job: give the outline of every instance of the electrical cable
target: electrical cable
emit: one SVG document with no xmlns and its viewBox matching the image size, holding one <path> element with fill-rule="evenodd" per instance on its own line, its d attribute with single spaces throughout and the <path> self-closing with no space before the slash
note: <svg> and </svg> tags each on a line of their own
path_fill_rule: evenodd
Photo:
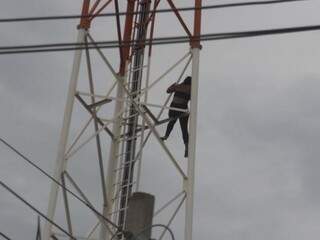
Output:
<svg viewBox="0 0 320 240">
<path fill-rule="evenodd" d="M 78 19 L 84 17 L 84 18 L 93 17 L 103 17 L 124 16 L 128 14 L 125 12 L 121 12 L 117 13 L 110 13 L 94 15 L 84 15 L 86 16 L 78 15 L 72 15 L 48 16 L 32 17 L 10 18 L 4 18 L 0 19 L 0 23 L 21 22 L 34 21 L 63 20 Z M 176 8 L 180 12 L 187 11 L 202 10 L 219 9 L 223 8 L 236 7 L 246 6 L 263 5 L 277 4 L 294 2 L 309 1 L 307 0 L 270 0 L 268 1 L 255 1 L 247 2 L 233 3 L 214 5 L 203 6 L 200 8 L 190 7 Z M 170 8 L 166 9 L 162 9 L 154 10 L 147 11 L 150 13 L 165 13 L 174 11 Z M 142 13 L 139 11 L 135 12 L 131 12 L 127 13 L 136 15 Z"/>
<path fill-rule="evenodd" d="M 227 33 L 211 34 L 200 35 L 201 41 L 208 41 L 249 37 L 255 37 L 265 35 L 270 35 L 292 33 L 307 31 L 313 31 L 320 30 L 319 24 L 314 26 L 309 26 L 290 28 L 251 31 Z M 81 49 L 86 49 L 82 44 L 69 43 L 61 44 L 51 44 L 27 46 L 0 47 L 0 54 L 27 53 L 60 51 L 67 51 Z M 281 1 L 272 0 L 274 1 L 234 3 L 217 5 L 205 6 L 199 8 L 189 7 L 176 9 L 179 11 L 188 11 L 202 9 L 202 10 L 222 8 L 243 6 L 262 5 L 280 3 L 304 1 L 307 0 L 279 0 Z M 114 223 L 107 219 L 75 194 L 63 186 L 51 176 L 27 158 L 0 137 L 0 141 L 1 141 L 34 167 L 36 168 L 84 204 L 110 224 L 118 228 Z M 14 18 L 0 19 L 0 22 L 19 22 L 32 21 L 49 20 L 70 19 L 81 18 L 81 15 L 68 15 L 64 16 L 35 17 L 27 18 Z M 11 193 L 48 221 L 54 225 L 66 234 L 73 239 L 76 239 L 57 224 L 48 218 L 4 183 L 0 180 L 0 184 Z M 168 44 L 172 44 L 189 42 L 189 37 L 172 37 L 170 38 L 153 39 L 155 45 Z M 97 42 L 98 48 L 114 48 L 119 47 L 118 41 L 108 41 L 106 42 Z M 96 17 L 101 17 L 122 16 L 127 14 L 121 11 L 119 14 L 114 13 L 97 15 Z M 151 225 L 151 228 L 156 227 L 164 227 L 169 231 L 173 240 L 174 240 L 174 236 L 170 228 L 164 225 L 159 224 Z M 152 12 L 163 13 L 172 11 L 172 9 L 162 9 L 154 11 L 149 11 Z M 79 47 L 67 48 L 50 48 L 54 47 L 77 46 Z M 0 232 L 0 235 L 9 240 L 11 239 Z M 26 50 L 16 51 L 15 49 L 28 49 Z M 138 14 L 141 12 L 134 12 L 131 14 Z M 200 40 L 194 37 L 194 41 Z M 90 46 L 87 48 L 94 48 L 96 47 Z M 130 42 L 131 46 L 135 42 Z M 87 18 L 92 16 L 83 16 Z M 6 51 L 8 50 L 15 50 L 15 51 Z M 42 48 L 34 51 L 37 48 Z"/>
<path fill-rule="evenodd" d="M 19 151 L 6 141 L 4 139 L 0 138 L 0 141 L 17 154 L 23 159 L 39 171 L 54 182 L 58 185 L 64 189 L 74 197 L 78 200 L 84 204 L 91 210 L 100 217 L 115 228 L 120 229 L 117 225 L 107 218 L 101 214 L 95 209 L 86 202 L 80 198 L 80 197 L 64 186 L 58 181 L 49 174 L 44 170 L 37 165 L 28 158 L 21 153 Z"/>
<path fill-rule="evenodd" d="M 11 238 L 10 238 L 6 235 L 4 233 L 0 232 L 0 237 L 1 235 L 4 239 L 9 240 L 11 240 Z"/>
<path fill-rule="evenodd" d="M 31 204 L 18 194 L 11 188 L 3 182 L 0 179 L 0 185 L 25 204 L 34 211 L 49 222 L 55 226 L 64 233 L 68 235 L 72 239 L 76 240 L 76 238 L 71 235 L 65 230 L 52 220 L 47 217 L 41 212 L 37 209 Z M 52 180 L 58 184 L 71 194 L 75 196 L 76 198 L 82 202 L 87 205 L 86 203 L 81 200 L 78 196 L 74 194 L 62 185 L 52 177 L 39 167 L 21 153 L 12 146 L 6 141 L 1 138 L 0 137 L 0 141 L 25 160 L 34 167 L 36 168 Z M 137 233 L 137 237 L 143 233 L 151 228 L 157 227 L 161 227 L 166 228 L 169 232 L 172 238 L 172 240 L 175 240 L 174 235 L 171 229 L 165 225 L 161 224 L 155 224 L 143 230 L 138 234 Z M 118 230 L 116 234 L 113 235 L 112 239 L 120 233 L 124 234 L 126 236 L 132 236 L 132 233 L 128 232 L 129 231 L 124 231 L 119 228 L 111 222 L 114 226 L 116 226 Z M 109 222 L 110 220 L 106 219 L 102 216 L 100 217 L 102 217 Z M 10 240 L 12 239 L 8 238 L 6 238 Z M 90 208 L 91 210 L 96 211 L 94 210 Z M 2 234 L 0 231 L 0 235 Z"/>
<path fill-rule="evenodd" d="M 185 43 L 195 41 L 213 41 L 230 39 L 241 38 L 256 37 L 269 35 L 273 35 L 294 33 L 312 31 L 316 31 L 320 30 L 320 25 L 312 25 L 310 26 L 304 26 L 285 28 L 274 29 L 256 30 L 252 31 L 232 32 L 220 33 L 208 34 L 204 34 L 199 37 L 195 37 L 190 40 L 190 38 L 186 36 L 168 37 L 160 38 L 156 38 L 152 40 L 153 45 L 176 44 Z M 35 53 L 48 52 L 70 51 L 77 50 L 86 49 L 85 43 L 57 43 L 55 44 L 24 45 L 12 46 L 4 46 L 0 47 L 0 55 L 13 54 Z M 88 49 L 93 49 L 98 47 L 104 49 L 117 48 L 121 46 L 134 46 L 137 41 L 132 41 L 122 42 L 122 45 L 118 45 L 118 41 L 99 41 L 101 42 L 88 43 Z M 145 45 L 147 45 L 150 43 L 150 39 L 147 39 Z"/>
<path fill-rule="evenodd" d="M 151 229 L 156 227 L 160 227 L 166 229 L 169 233 L 171 237 L 171 240 L 175 240 L 175 238 L 173 232 L 167 225 L 161 224 L 154 224 L 148 227 L 147 227 L 141 231 L 137 234 L 134 234 L 130 232 L 125 232 L 124 236 L 125 234 L 126 239 L 131 240 L 144 240 L 145 238 L 142 239 L 138 237 L 140 236 L 145 232 Z M 112 240 L 117 236 L 120 234 L 118 233 L 117 233 L 113 235 L 110 240 Z"/>
<path fill-rule="evenodd" d="M 138 238 L 136 239 L 139 240 L 139 236 L 143 234 L 144 232 L 149 230 L 153 228 L 160 227 L 166 229 L 166 231 L 168 231 L 171 237 L 171 240 L 175 240 L 175 238 L 173 232 L 167 225 L 161 224 L 154 224 L 152 225 L 148 228 L 145 229 L 139 233 L 134 237 Z M 141 240 L 143 240 L 142 238 Z"/>
<path fill-rule="evenodd" d="M 76 238 L 72 236 L 69 232 L 60 226 L 52 220 L 50 219 L 44 214 L 27 201 L 21 196 L 18 194 L 11 188 L 6 184 L 0 180 L 0 185 L 17 198 L 34 211 L 49 222 L 56 227 L 65 234 L 69 236 L 71 239 L 76 240 Z"/>
</svg>

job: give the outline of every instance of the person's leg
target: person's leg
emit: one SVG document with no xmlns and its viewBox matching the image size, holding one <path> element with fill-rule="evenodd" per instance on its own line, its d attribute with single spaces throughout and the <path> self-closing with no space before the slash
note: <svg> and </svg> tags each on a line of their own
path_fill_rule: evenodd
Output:
<svg viewBox="0 0 320 240">
<path fill-rule="evenodd" d="M 177 120 L 177 116 L 176 111 L 172 110 L 169 110 L 169 118 L 171 119 L 168 123 L 166 131 L 165 136 L 160 139 L 165 140 L 170 136 L 171 131 L 172 131 L 175 124 Z"/>
<path fill-rule="evenodd" d="M 179 120 L 182 132 L 183 138 L 184 143 L 187 144 L 189 141 L 188 126 L 188 120 L 189 116 L 188 115 L 186 116 L 180 117 Z"/>
<path fill-rule="evenodd" d="M 184 145 L 185 143 L 185 157 L 188 157 L 188 145 L 189 141 L 188 126 L 188 121 L 189 115 L 181 117 L 179 119 L 180 124 L 183 137 Z"/>
</svg>

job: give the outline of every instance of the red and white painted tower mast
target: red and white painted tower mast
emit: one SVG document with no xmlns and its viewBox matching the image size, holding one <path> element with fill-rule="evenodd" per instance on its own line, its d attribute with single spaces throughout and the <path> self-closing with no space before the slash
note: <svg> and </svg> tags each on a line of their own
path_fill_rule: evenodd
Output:
<svg viewBox="0 0 320 240">
<path fill-rule="evenodd" d="M 169 220 L 163 224 L 169 226 L 180 209 L 185 205 L 184 240 L 192 240 L 193 219 L 194 179 L 196 152 L 196 137 L 199 70 L 202 0 L 193 0 L 194 12 L 193 31 L 186 23 L 179 9 L 173 0 L 126 0 L 124 8 L 124 29 L 122 29 L 120 8 L 124 3 L 119 4 L 118 0 L 83 0 L 82 15 L 78 29 L 77 43 L 79 47 L 74 53 L 74 58 L 57 155 L 54 174 L 54 178 L 65 186 L 70 185 L 89 207 L 97 218 L 92 228 L 83 239 L 97 238 L 101 240 L 108 240 L 126 237 L 120 232 L 129 230 L 128 216 L 130 210 L 130 199 L 139 189 L 141 181 L 143 153 L 145 149 L 154 147 L 146 144 L 152 135 L 162 149 L 163 153 L 177 171 L 181 184 L 181 191 L 153 214 L 155 216 L 180 198 L 177 209 L 169 215 Z M 149 103 L 150 91 L 174 69 L 182 64 L 184 68 L 176 82 L 180 81 L 189 67 L 192 75 L 189 133 L 189 155 L 186 168 L 181 168 L 181 162 L 176 158 L 168 145 L 160 139 L 160 135 L 157 128 L 168 121 L 160 119 L 164 110 L 171 109 L 167 105 L 170 99 L 171 94 L 164 103 L 156 104 Z M 151 79 L 152 49 L 156 43 L 154 37 L 159 5 L 161 1 L 165 2 L 174 14 L 184 30 L 189 40 L 189 44 L 186 48 L 186 53 L 177 60 L 174 64 L 155 80 Z M 96 158 L 98 163 L 99 181 L 95 184 L 101 192 L 103 206 L 94 206 L 70 173 L 71 167 L 68 163 L 72 158 L 82 157 L 80 153 L 92 140 L 96 146 Z M 111 9 L 111 5 L 114 13 L 119 65 L 117 71 L 112 65 L 110 60 L 103 51 L 103 45 L 95 41 L 95 37 L 91 35 L 90 30 L 94 28 L 97 17 L 107 9 Z M 56 184 L 52 182 L 49 200 L 47 215 L 49 219 L 54 219 L 58 206 L 62 205 L 66 220 L 66 227 L 69 233 L 76 238 L 75 226 L 78 220 L 72 219 L 72 208 L 68 190 L 62 189 L 62 198 L 57 197 L 61 188 Z M 93 51 L 95 51 L 95 56 L 101 59 L 109 71 L 108 80 L 111 86 L 101 94 L 101 89 L 96 88 L 97 84 L 92 65 Z M 88 119 L 72 140 L 70 134 L 73 128 L 72 114 L 76 103 L 88 114 Z M 87 74 L 88 88 L 84 90 L 79 89 L 79 76 L 82 72 L 82 58 L 85 58 L 85 67 Z M 43 233 L 44 240 L 48 240 L 61 234 L 55 230 L 51 223 L 46 222 Z M 108 116 L 102 115 L 104 108 L 113 109 L 113 113 Z M 89 137 L 84 134 L 92 124 L 94 132 Z M 151 108 L 158 108 L 160 111 L 156 116 Z M 106 158 L 103 151 L 107 146 L 108 153 Z M 160 234 L 159 239 L 162 239 L 167 229 Z M 157 193 L 150 193 L 157 199 Z M 110 140 L 106 142 L 102 139 L 106 137 Z M 63 204 L 57 204 L 60 198 Z M 166 194 L 164 187 L 161 194 Z M 105 220 L 113 221 L 114 225 Z"/>
</svg>

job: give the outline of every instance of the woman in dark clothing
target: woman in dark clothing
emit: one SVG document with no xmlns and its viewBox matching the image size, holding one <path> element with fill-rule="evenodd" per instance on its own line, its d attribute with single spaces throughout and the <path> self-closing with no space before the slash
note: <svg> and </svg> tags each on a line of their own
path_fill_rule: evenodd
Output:
<svg viewBox="0 0 320 240">
<path fill-rule="evenodd" d="M 183 83 L 179 84 L 174 84 L 170 86 L 167 90 L 167 93 L 174 93 L 174 96 L 172 101 L 170 105 L 171 108 L 178 108 L 183 110 L 187 110 L 188 108 L 188 102 L 190 101 L 191 89 L 191 78 L 189 75 L 184 81 Z M 188 127 L 188 123 L 189 113 L 171 109 L 170 109 L 168 114 L 170 119 L 169 123 L 168 123 L 166 131 L 165 136 L 160 139 L 165 140 L 169 137 L 169 136 L 177 120 L 179 119 L 180 124 L 182 132 L 184 144 L 185 144 L 185 157 L 188 157 L 188 144 L 189 140 Z"/>
</svg>

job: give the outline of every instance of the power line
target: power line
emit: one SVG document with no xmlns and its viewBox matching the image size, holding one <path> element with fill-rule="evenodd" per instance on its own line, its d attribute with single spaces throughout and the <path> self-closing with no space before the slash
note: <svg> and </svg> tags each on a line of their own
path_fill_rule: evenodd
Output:
<svg viewBox="0 0 320 240">
<path fill-rule="evenodd" d="M 121 16 L 125 16 L 128 12 L 121 12 L 117 13 L 110 13 L 94 15 L 88 15 L 84 16 L 80 15 L 66 15 L 48 16 L 32 17 L 10 18 L 4 18 L 0 19 L 0 23 L 20 22 L 37 21 L 42 21 L 63 20 L 67 20 L 78 19 L 84 17 L 106 17 Z M 200 8 L 191 7 L 177 8 L 177 10 L 181 12 L 186 11 L 203 10 L 218 9 L 234 7 L 248 6 L 263 5 L 277 4 L 294 2 L 309 1 L 307 0 L 271 0 L 267 1 L 256 1 L 236 3 L 223 4 L 215 5 L 211 5 L 203 6 Z M 162 9 L 154 10 L 147 11 L 150 13 L 165 13 L 174 11 L 170 8 L 166 9 Z M 136 12 L 128 13 L 136 15 L 141 13 L 141 11 Z"/>
<path fill-rule="evenodd" d="M 271 29 L 260 30 L 250 31 L 232 32 L 220 33 L 204 34 L 199 37 L 195 37 L 191 40 L 186 36 L 168 37 L 160 38 L 156 38 L 152 40 L 152 44 L 155 45 L 176 44 L 185 43 L 191 41 L 212 41 L 232 39 L 264 36 L 304 32 L 313 31 L 320 31 L 320 25 L 312 25 L 310 26 L 303 26 L 287 28 Z M 13 54 L 38 53 L 45 52 L 52 52 L 71 51 L 75 50 L 86 49 L 85 43 L 57 43 L 53 44 L 26 45 L 12 46 L 4 46 L 0 47 L 0 55 Z M 100 42 L 88 43 L 88 49 L 92 49 L 96 48 L 107 49 L 117 48 L 121 46 L 129 46 L 127 45 L 135 46 L 135 41 L 122 42 L 120 46 L 118 41 L 98 41 Z M 150 39 L 146 39 L 146 45 L 150 44 Z"/>
<path fill-rule="evenodd" d="M 6 184 L 0 180 L 0 185 L 17 198 L 34 211 L 42 217 L 52 224 L 69 237 L 74 240 L 76 240 L 76 238 L 72 236 L 69 232 L 60 226 L 52 220 L 50 219 L 44 214 L 36 208 L 30 203 L 23 198 L 23 197 L 18 194 L 11 188 Z"/>
<path fill-rule="evenodd" d="M 42 169 L 21 153 L 19 151 L 6 141 L 0 137 L 0 141 L 21 157 L 26 161 L 45 175 L 61 187 L 63 188 L 75 197 L 86 205 L 92 210 L 105 220 L 110 223 L 117 228 L 117 233 L 112 236 L 112 239 L 117 236 L 118 232 L 124 234 L 124 236 L 134 236 L 131 232 L 125 231 L 122 230 L 109 220 L 86 204 L 85 202 L 72 192 L 62 185 Z M 9 192 L 35 212 L 49 222 L 60 230 L 69 237 L 74 240 L 78 240 L 66 230 L 50 219 L 43 213 L 26 200 L 20 195 L 15 191 L 7 185 L 7 184 L 0 180 L 0 185 Z M 172 240 L 175 240 L 174 235 L 172 231 L 168 226 L 161 224 L 155 224 L 148 227 L 151 228 L 158 227 L 162 227 L 166 229 L 170 233 Z M 0 236 L 2 236 L 7 240 L 11 240 L 10 238 L 5 235 L 1 232 L 0 231 Z M 141 233 L 138 233 L 137 238 L 142 232 L 143 232 L 147 230 L 148 229 L 144 229 Z"/>
<path fill-rule="evenodd" d="M 9 240 L 11 240 L 11 238 L 10 238 L 6 235 L 4 233 L 0 232 L 0 237 L 1 235 L 4 239 Z"/>
<path fill-rule="evenodd" d="M 54 182 L 65 190 L 85 205 L 96 214 L 108 223 L 114 227 L 118 229 L 120 228 L 114 223 L 101 214 L 89 204 L 80 198 L 80 197 L 64 186 L 58 181 L 49 174 L 20 152 L 14 147 L 6 141 L 4 139 L 0 138 L 0 141 L 4 144 L 28 163 Z"/>
</svg>

